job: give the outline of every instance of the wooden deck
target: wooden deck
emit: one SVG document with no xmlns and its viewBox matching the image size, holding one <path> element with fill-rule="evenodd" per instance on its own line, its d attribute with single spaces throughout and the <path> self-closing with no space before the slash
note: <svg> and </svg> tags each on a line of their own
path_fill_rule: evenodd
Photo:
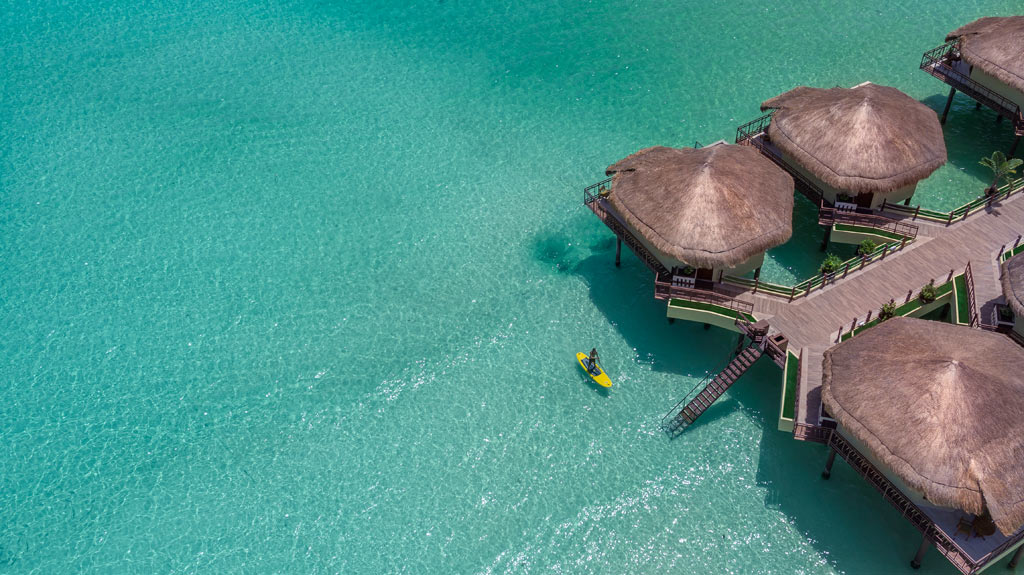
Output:
<svg viewBox="0 0 1024 575">
<path fill-rule="evenodd" d="M 735 297 L 751 302 L 758 317 L 768 317 L 774 332 L 781 332 L 788 336 L 790 348 L 804 349 L 804 376 L 801 383 L 797 422 L 816 425 L 820 400 L 822 352 L 835 343 L 840 330 L 847 331 L 855 318 L 863 318 L 870 312 L 877 314 L 880 307 L 892 299 L 902 303 L 911 291 L 915 296 L 922 286 L 935 279 L 937 284 L 945 282 L 952 269 L 959 275 L 970 262 L 973 271 L 977 301 L 981 318 L 991 317 L 993 307 L 1002 297 L 996 258 L 1001 247 L 1012 244 L 1024 230 L 1024 201 L 1017 195 L 994 205 L 991 209 L 948 226 L 927 225 L 914 245 L 804 298 L 790 302 L 770 296 L 741 293 Z"/>
</svg>

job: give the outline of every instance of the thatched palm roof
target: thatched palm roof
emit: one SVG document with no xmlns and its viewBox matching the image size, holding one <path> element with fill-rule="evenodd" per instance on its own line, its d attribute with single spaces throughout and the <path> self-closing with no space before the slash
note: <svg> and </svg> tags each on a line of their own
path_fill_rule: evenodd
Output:
<svg viewBox="0 0 1024 575">
<path fill-rule="evenodd" d="M 960 52 L 963 60 L 1019 91 L 1024 92 L 1024 16 L 1011 16 L 1009 17 L 983 17 L 953 31 L 947 36 L 946 40 L 960 39 Z"/>
<path fill-rule="evenodd" d="M 699 149 L 658 147 L 644 149 L 610 166 L 606 173 L 614 176 L 609 201 L 631 226 L 658 250 L 692 266 L 707 268 L 729 268 L 786 241 L 792 234 L 793 180 L 789 175 L 752 148 L 721 143 Z"/>
<path fill-rule="evenodd" d="M 1018 319 L 1016 320 L 1024 322 L 1024 253 L 1005 261 L 1002 267 L 1002 282 L 1003 292 L 1008 304 L 1011 308 Z"/>
<path fill-rule="evenodd" d="M 866 445 L 874 457 L 898 475 L 908 486 L 923 493 L 930 502 L 980 515 L 987 508 L 1000 531 L 1009 536 L 1024 524 L 1024 375 L 1024 350 L 1004 335 L 951 324 L 908 318 L 894 318 L 824 352 L 822 399 L 826 407 L 846 431 Z"/>
<path fill-rule="evenodd" d="M 799 87 L 761 103 L 762 110 L 776 109 L 767 132 L 772 142 L 823 182 L 834 188 L 855 193 L 868 192 L 886 194 L 925 178 L 946 162 L 947 156 L 941 127 L 934 111 L 894 88 L 866 83 L 855 87 L 826 89 Z"/>
</svg>

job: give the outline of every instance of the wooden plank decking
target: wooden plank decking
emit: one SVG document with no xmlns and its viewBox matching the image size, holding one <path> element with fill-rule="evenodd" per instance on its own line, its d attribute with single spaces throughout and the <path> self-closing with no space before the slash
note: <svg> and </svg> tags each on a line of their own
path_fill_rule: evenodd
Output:
<svg viewBox="0 0 1024 575">
<path fill-rule="evenodd" d="M 801 386 L 800 413 L 796 414 L 798 422 L 817 425 L 820 394 L 822 352 L 834 343 L 840 329 L 848 330 L 854 318 L 864 318 L 869 311 L 876 314 L 881 306 L 892 299 L 903 302 L 910 290 L 914 295 L 933 278 L 944 283 L 952 269 L 959 275 L 970 261 L 974 275 L 977 301 L 982 319 L 991 317 L 992 308 L 1002 297 L 996 255 L 1002 246 L 1012 244 L 1024 230 L 1024 201 L 1017 195 L 995 205 L 989 210 L 948 226 L 930 226 L 914 245 L 809 296 L 790 302 L 771 297 L 747 293 L 737 296 L 755 303 L 755 311 L 770 316 L 771 329 L 786 334 L 793 348 L 805 348 L 809 355 L 804 360 L 806 377 Z"/>
</svg>

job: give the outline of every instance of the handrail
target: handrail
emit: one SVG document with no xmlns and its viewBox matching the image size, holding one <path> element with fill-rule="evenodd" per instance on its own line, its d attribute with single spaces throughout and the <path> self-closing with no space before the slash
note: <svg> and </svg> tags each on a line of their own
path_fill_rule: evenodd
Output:
<svg viewBox="0 0 1024 575">
<path fill-rule="evenodd" d="M 904 240 L 887 242 L 879 246 L 869 254 L 856 256 L 841 263 L 834 272 L 819 274 L 791 286 L 771 283 L 728 275 L 723 275 L 722 281 L 734 285 L 745 288 L 753 288 L 764 293 L 787 298 L 791 301 L 796 298 L 806 296 L 816 289 L 844 278 L 852 271 L 856 271 L 874 262 L 883 260 L 890 254 L 902 250 L 907 244 L 912 242 L 913 238 L 904 235 Z"/>
<path fill-rule="evenodd" d="M 742 144 L 754 138 L 758 135 L 766 132 L 767 128 L 770 123 L 775 111 L 774 109 L 756 119 L 746 123 L 738 127 L 735 142 L 737 144 Z"/>
<path fill-rule="evenodd" d="M 974 80 L 954 67 L 953 62 L 961 61 L 960 43 L 958 38 L 926 51 L 922 56 L 920 69 L 954 87 L 979 102 L 988 106 L 998 113 L 1014 122 L 1016 131 L 1024 130 L 1024 114 L 1018 104 Z"/>
<path fill-rule="evenodd" d="M 660 276 L 655 283 L 655 299 L 680 299 L 697 302 L 707 303 L 736 311 L 746 315 L 751 315 L 755 309 L 753 303 L 740 300 L 709 290 L 695 289 L 672 285 L 670 281 L 665 281 L 665 276 Z"/>
<path fill-rule="evenodd" d="M 919 230 L 917 225 L 905 223 L 895 219 L 880 215 L 841 211 L 834 208 L 822 207 L 819 212 L 819 223 L 831 224 L 842 223 L 867 227 L 886 231 L 912 239 L 917 237 Z"/>
<path fill-rule="evenodd" d="M 975 327 L 980 325 L 980 318 L 977 307 L 974 287 L 973 276 L 970 263 L 969 261 L 965 269 L 965 281 L 969 306 L 969 327 Z"/>
<path fill-rule="evenodd" d="M 609 177 L 601 181 L 590 185 L 584 188 L 584 203 L 587 205 L 597 200 L 600 196 L 600 191 L 606 187 L 613 179 L 613 177 Z M 592 193 L 595 189 L 599 190 L 597 194 Z"/>
<path fill-rule="evenodd" d="M 771 121 L 774 110 L 737 128 L 736 144 L 754 146 L 763 155 L 785 171 L 793 178 L 795 189 L 820 206 L 832 207 L 832 203 L 824 199 L 824 192 L 814 183 L 808 179 L 801 173 L 788 164 L 776 151 L 773 146 L 767 145 L 769 140 L 766 130 Z"/>
<path fill-rule="evenodd" d="M 601 194 L 606 188 L 606 184 L 610 183 L 613 178 L 608 178 L 584 188 L 584 204 L 638 256 L 656 276 L 668 273 L 668 271 L 664 266 L 648 249 L 645 245 L 641 242 L 612 214 L 605 207 Z"/>
<path fill-rule="evenodd" d="M 828 446 L 852 467 L 851 468 L 865 479 L 895 508 L 936 547 L 938 551 L 963 573 L 967 574 L 975 572 L 983 564 L 974 560 L 952 539 L 939 528 L 932 519 L 928 516 L 865 457 L 839 433 L 833 431 L 828 438 Z"/>
<path fill-rule="evenodd" d="M 691 399 L 691 395 L 696 396 L 693 392 L 699 388 L 703 389 L 716 377 L 726 369 L 739 354 L 730 354 L 724 362 L 723 362 L 714 370 L 706 372 L 705 377 L 692 387 L 684 396 L 680 401 L 676 403 L 662 419 L 661 425 L 662 429 L 668 431 L 668 427 L 665 421 L 671 418 L 673 421 L 678 417 L 681 410 Z"/>
</svg>

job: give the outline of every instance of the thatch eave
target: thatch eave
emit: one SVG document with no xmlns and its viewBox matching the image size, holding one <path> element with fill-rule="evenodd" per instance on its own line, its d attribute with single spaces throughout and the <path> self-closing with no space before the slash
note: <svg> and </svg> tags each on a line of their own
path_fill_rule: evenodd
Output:
<svg viewBox="0 0 1024 575">
<path fill-rule="evenodd" d="M 605 172 L 613 178 L 608 200 L 619 215 L 653 247 L 671 257 L 696 267 L 721 269 L 734 267 L 767 250 L 788 241 L 792 233 L 793 181 L 789 175 L 752 149 L 735 145 L 718 144 L 699 149 L 655 147 L 644 149 L 610 166 Z"/>
<path fill-rule="evenodd" d="M 768 136 L 775 145 L 820 180 L 831 187 L 853 193 L 889 194 L 924 179 L 945 163 L 947 158 L 941 127 L 934 111 L 893 88 L 866 83 L 853 88 L 821 89 L 801 86 L 761 103 L 762 110 L 775 109 L 773 118 L 767 129 Z"/>
<path fill-rule="evenodd" d="M 1024 382 L 1018 374 L 1024 373 L 1024 351 L 1005 336 L 962 326 L 896 317 L 826 351 L 823 360 L 822 401 L 844 430 L 866 446 L 872 456 L 932 503 L 977 514 L 987 510 L 1002 533 L 1010 535 L 1024 525 L 1024 471 L 1019 464 L 1024 458 Z"/>
<path fill-rule="evenodd" d="M 978 68 L 1019 92 L 1024 93 L 1024 16 L 1011 16 L 1007 17 L 984 17 L 962 26 L 947 35 L 946 41 L 959 39 L 961 57 L 967 63 Z"/>
</svg>

